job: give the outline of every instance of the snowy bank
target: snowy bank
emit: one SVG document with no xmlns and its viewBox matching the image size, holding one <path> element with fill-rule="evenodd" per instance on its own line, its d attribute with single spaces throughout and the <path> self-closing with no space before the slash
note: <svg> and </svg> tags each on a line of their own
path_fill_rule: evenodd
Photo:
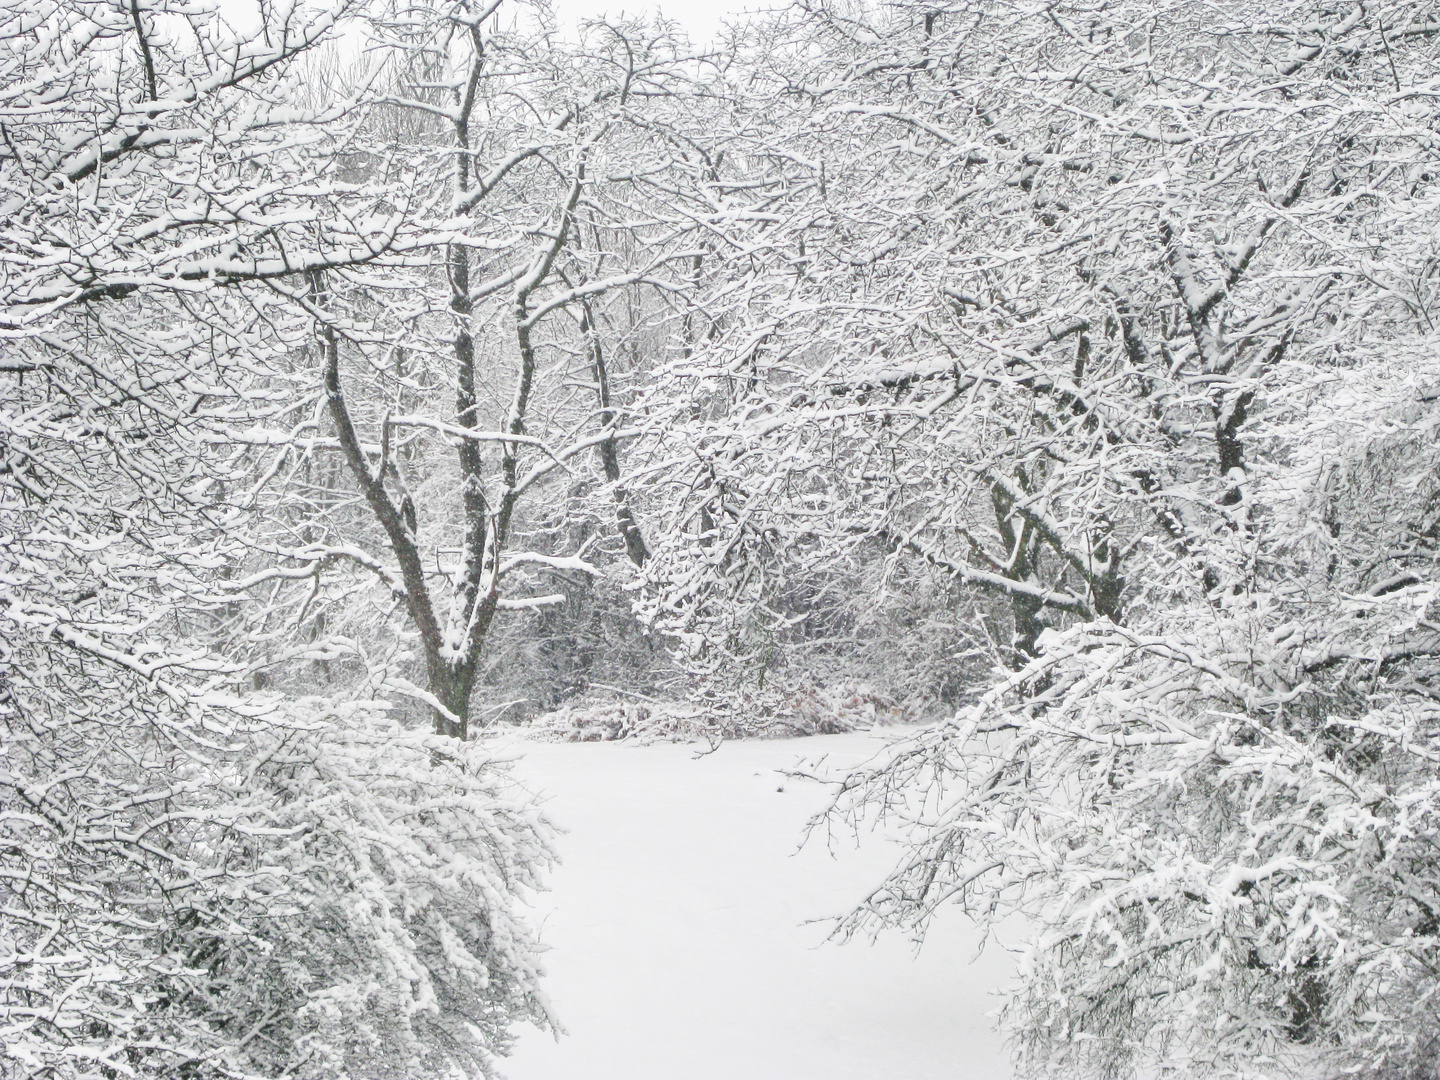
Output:
<svg viewBox="0 0 1440 1080">
<path fill-rule="evenodd" d="M 988 1014 L 997 1004 L 990 992 L 1007 980 L 1011 959 L 992 943 L 976 960 L 978 938 L 959 910 L 937 922 L 919 955 L 901 935 L 843 945 L 825 944 L 826 926 L 807 921 L 841 913 L 879 882 L 901 851 L 882 834 L 835 835 L 829 851 L 821 835 L 796 851 L 806 821 L 826 800 L 816 784 L 784 778 L 780 771 L 824 755 L 833 768 L 859 762 L 879 745 L 876 735 L 856 733 L 803 739 L 735 742 L 698 757 L 696 745 L 607 743 L 517 743 L 519 775 L 549 799 L 548 812 L 566 832 L 559 840 L 563 862 L 536 913 L 548 952 L 548 991 L 568 1034 L 557 1042 L 526 1028 L 503 1070 L 511 1080 L 1004 1080 L 1012 1075 Z"/>
</svg>

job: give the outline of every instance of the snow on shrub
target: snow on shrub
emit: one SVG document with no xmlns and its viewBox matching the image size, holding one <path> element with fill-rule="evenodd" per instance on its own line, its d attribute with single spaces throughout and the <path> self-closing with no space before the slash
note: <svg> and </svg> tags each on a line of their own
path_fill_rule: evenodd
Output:
<svg viewBox="0 0 1440 1080">
<path fill-rule="evenodd" d="M 198 701 L 71 656 L 69 668 L 13 665 L 0 710 L 0 1074 L 68 1078 L 100 1076 L 293 1076 L 299 1078 L 489 1076 L 517 1018 L 550 1026 L 533 935 L 513 909 L 551 860 L 548 826 L 529 798 L 479 746 L 398 727 L 380 702 L 244 700 L 213 694 Z"/>
<path fill-rule="evenodd" d="M 909 723 L 919 718 L 914 707 L 862 684 L 845 683 L 832 688 L 808 684 L 795 689 L 731 687 L 725 692 L 711 695 L 699 693 L 691 703 L 592 699 L 565 706 L 535 718 L 529 729 L 536 737 L 564 741 L 607 741 L 625 739 L 688 741 L 752 737 L 778 737 L 835 734 L 886 724 Z"/>
<path fill-rule="evenodd" d="M 709 730 L 703 711 L 688 705 L 655 701 L 600 700 L 596 699 L 567 704 L 537 717 L 530 724 L 529 731 L 535 737 L 546 740 L 575 742 L 612 741 L 625 739 L 691 741 L 703 738 Z"/>
<path fill-rule="evenodd" d="M 835 734 L 882 725 L 908 723 L 919 719 L 916 710 L 909 702 L 903 702 L 863 684 L 847 684 L 834 687 L 807 686 L 792 693 L 785 700 L 786 710 L 775 721 L 777 725 L 791 727 L 794 734 Z"/>
<path fill-rule="evenodd" d="M 891 924 L 922 928 L 943 904 L 962 903 L 987 928 L 1018 912 L 1031 926 L 1020 976 L 1003 1014 L 1025 1066 L 1048 1075 L 1149 1075 L 1180 1061 L 1194 1074 L 1268 1079 L 1286 1073 L 1299 1053 L 1322 1049 L 1357 1073 L 1369 1062 L 1423 1060 L 1437 1024 L 1435 862 L 1440 826 L 1436 706 L 1385 677 L 1385 661 L 1432 649 L 1440 588 L 1428 583 L 1305 609 L 1261 594 L 1167 614 L 1165 634 L 1092 623 L 1045 635 L 1041 656 L 953 720 L 900 743 L 846 781 L 836 806 L 857 815 L 893 808 L 918 821 L 913 852 L 847 923 L 849 931 Z"/>
</svg>

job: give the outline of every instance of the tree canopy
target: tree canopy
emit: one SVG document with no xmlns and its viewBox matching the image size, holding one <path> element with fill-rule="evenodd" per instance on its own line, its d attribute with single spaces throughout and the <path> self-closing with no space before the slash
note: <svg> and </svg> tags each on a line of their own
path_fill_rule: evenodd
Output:
<svg viewBox="0 0 1440 1080">
<path fill-rule="evenodd" d="M 1438 1064 L 1440 619 L 1436 401 L 1440 396 L 1440 11 L 1431 4 L 1155 0 L 798 5 L 737 24 L 704 48 L 663 20 L 602 20 L 562 33 L 546 7 L 503 3 L 263 3 L 247 14 L 188 0 L 7 0 L 0 15 L 0 1061 L 18 1076 L 490 1077 L 521 1019 L 554 1028 L 523 903 L 552 859 L 548 823 L 476 736 L 496 718 L 613 691 L 714 733 L 825 729 L 857 701 L 927 721 L 837 787 L 834 815 L 896 814 L 911 830 L 906 856 L 839 932 L 924 927 L 954 905 L 989 928 L 1024 925 L 1025 958 L 1002 1017 L 1026 1071 L 1067 1076 L 1433 1075 Z"/>
</svg>

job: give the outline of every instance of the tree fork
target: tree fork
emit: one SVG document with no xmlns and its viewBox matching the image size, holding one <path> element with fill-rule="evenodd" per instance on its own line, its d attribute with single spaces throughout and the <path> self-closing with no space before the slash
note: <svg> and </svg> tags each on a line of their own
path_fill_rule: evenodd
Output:
<svg viewBox="0 0 1440 1080">
<path fill-rule="evenodd" d="M 336 428 L 344 458 L 374 516 L 385 531 L 400 568 L 406 608 L 420 635 L 429 689 L 444 709 L 433 709 L 436 733 L 463 739 L 466 734 L 466 713 L 473 676 L 473 665 L 463 690 L 456 685 L 456 678 L 465 674 L 444 657 L 444 635 L 434 612 L 417 541 L 405 517 L 384 489 L 384 476 L 375 474 L 368 463 L 346 403 L 339 368 L 339 334 L 327 321 L 320 330 L 324 362 L 323 377 L 328 410 Z M 323 303 L 325 294 L 319 274 L 311 275 L 311 287 L 318 306 Z"/>
</svg>

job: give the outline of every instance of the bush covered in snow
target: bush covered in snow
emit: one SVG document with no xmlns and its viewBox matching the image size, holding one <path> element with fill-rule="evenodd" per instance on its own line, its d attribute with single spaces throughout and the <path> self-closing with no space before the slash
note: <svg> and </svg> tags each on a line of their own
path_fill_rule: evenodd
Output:
<svg viewBox="0 0 1440 1080">
<path fill-rule="evenodd" d="M 529 727 L 535 737 L 568 741 L 605 741 L 625 739 L 689 741 L 752 737 L 781 737 L 842 733 L 880 725 L 910 723 L 918 718 L 915 708 L 864 685 L 849 684 L 828 688 L 812 684 L 788 691 L 739 688 L 709 696 L 696 694 L 691 702 L 590 698 L 538 716 Z"/>
<path fill-rule="evenodd" d="M 188 696 L 162 679 L 152 695 L 141 680 L 74 653 L 63 663 L 21 662 L 14 639 L 3 655 L 11 668 L 0 710 L 0 1075 L 76 1078 L 98 1076 L 292 1076 L 307 1080 L 489 1076 L 517 1018 L 551 1023 L 538 986 L 538 947 L 511 909 L 550 859 L 549 828 L 529 799 L 477 745 L 400 729 L 379 705 Z"/>
</svg>

